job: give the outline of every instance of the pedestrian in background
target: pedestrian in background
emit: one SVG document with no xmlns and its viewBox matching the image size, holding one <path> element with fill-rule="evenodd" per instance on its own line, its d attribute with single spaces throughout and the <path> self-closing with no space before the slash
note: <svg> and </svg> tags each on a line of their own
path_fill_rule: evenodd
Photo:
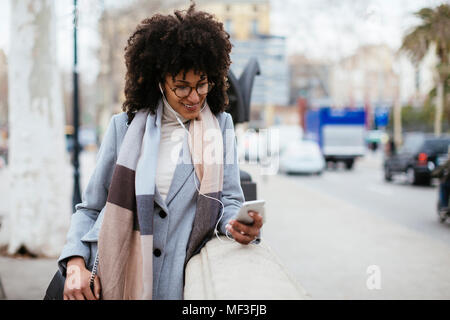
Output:
<svg viewBox="0 0 450 320">
<path fill-rule="evenodd" d="M 394 155 L 396 151 L 396 147 L 394 139 L 392 136 L 389 136 L 389 138 L 385 146 L 385 154 L 389 157 Z"/>
<path fill-rule="evenodd" d="M 222 234 L 230 234 L 238 243 L 247 244 L 256 238 L 262 225 L 262 218 L 258 213 L 253 214 L 254 224 L 249 226 L 233 220 L 245 200 L 242 191 L 234 136 L 225 138 L 225 133 L 234 133 L 232 117 L 224 111 L 228 104 L 227 89 L 227 76 L 230 64 L 231 44 L 222 24 L 209 14 L 195 9 L 194 4 L 186 11 L 175 11 L 174 15 L 156 15 L 142 21 L 129 39 L 125 52 L 125 60 L 127 69 L 123 113 L 113 116 L 99 151 L 95 170 L 72 218 L 66 244 L 59 259 L 59 268 L 64 275 L 69 268 L 64 290 L 64 299 L 183 299 L 185 265 L 197 253 L 214 234 L 215 228 Z M 72 268 L 81 275 L 81 286 L 73 286 L 70 277 Z M 211 163 L 205 161 L 212 146 L 217 151 L 217 159 Z M 227 163 L 224 159 L 228 152 L 234 152 L 233 163 Z M 208 130 L 216 133 L 211 140 L 207 135 Z"/>
<path fill-rule="evenodd" d="M 440 179 L 439 192 L 439 202 L 438 207 L 439 211 L 443 210 L 447 211 L 449 206 L 450 186 L 450 146 L 448 152 L 448 158 L 446 162 L 439 166 L 432 172 L 432 176 Z"/>
</svg>

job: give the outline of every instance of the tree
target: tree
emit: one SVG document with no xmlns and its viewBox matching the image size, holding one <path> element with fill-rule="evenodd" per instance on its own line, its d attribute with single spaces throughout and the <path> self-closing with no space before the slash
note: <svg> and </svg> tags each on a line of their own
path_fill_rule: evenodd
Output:
<svg viewBox="0 0 450 320">
<path fill-rule="evenodd" d="M 0 49 L 0 128 L 6 124 L 8 115 L 8 83 L 7 79 L 8 75 L 7 68 L 7 59 L 4 51 Z"/>
<path fill-rule="evenodd" d="M 124 91 L 126 68 L 124 57 L 124 50 L 127 44 L 128 39 L 142 20 L 156 13 L 169 14 L 173 14 L 173 10 L 177 8 L 182 9 L 187 9 L 185 0 L 155 0 L 151 1 L 143 0 L 135 0 L 128 5 L 117 7 L 110 7 L 106 6 L 100 18 L 98 27 L 101 40 L 97 54 L 100 65 L 100 71 L 97 78 L 97 91 L 102 93 L 97 106 L 96 123 L 107 123 L 111 115 L 121 110 L 121 106 L 124 100 Z"/>
<path fill-rule="evenodd" d="M 421 19 L 421 23 L 412 30 L 404 37 L 401 49 L 409 54 L 415 64 L 418 64 L 424 57 L 430 48 L 434 45 L 439 62 L 436 68 L 435 78 L 437 83 L 436 89 L 437 93 L 436 101 L 437 99 L 436 107 L 434 129 L 436 135 L 440 135 L 442 131 L 442 117 L 444 108 L 445 100 L 444 84 L 450 73 L 450 67 L 449 63 L 450 57 L 450 5 L 446 4 L 442 4 L 436 8 L 424 8 L 415 13 Z"/>
<path fill-rule="evenodd" d="M 59 77 L 57 68 L 54 0 L 23 0 L 11 2 L 11 40 L 8 75 L 9 79 L 9 126 L 10 130 L 9 145 L 10 209 L 1 230 L 1 240 L 8 245 L 8 253 L 13 254 L 21 250 L 37 255 L 58 256 L 64 244 L 71 211 L 70 195 L 71 191 L 70 168 L 65 150 L 64 129 L 64 110 L 60 93 Z"/>
<path fill-rule="evenodd" d="M 443 121 L 443 132 L 448 131 L 450 130 L 450 72 L 448 75 L 447 73 L 447 78 L 444 82 L 444 93 L 443 114 L 443 119 L 447 121 Z M 429 93 L 425 101 L 425 105 L 431 104 L 436 100 L 437 94 L 437 89 L 435 86 Z"/>
</svg>

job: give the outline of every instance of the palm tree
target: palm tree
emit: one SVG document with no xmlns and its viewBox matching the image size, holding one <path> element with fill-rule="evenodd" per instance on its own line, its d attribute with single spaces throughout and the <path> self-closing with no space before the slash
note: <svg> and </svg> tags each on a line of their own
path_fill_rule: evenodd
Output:
<svg viewBox="0 0 450 320">
<path fill-rule="evenodd" d="M 421 24 L 417 26 L 405 36 L 400 50 L 408 53 L 416 65 L 422 60 L 430 48 L 434 45 L 439 62 L 436 69 L 436 76 L 437 84 L 436 88 L 437 94 L 437 102 L 436 106 L 434 130 L 436 135 L 440 135 L 442 130 L 442 116 L 444 108 L 445 100 L 444 84 L 450 73 L 450 67 L 449 63 L 450 57 L 450 5 L 446 4 L 442 4 L 435 8 L 423 8 L 414 14 L 422 20 Z M 450 112 L 446 112 L 448 116 Z"/>
</svg>

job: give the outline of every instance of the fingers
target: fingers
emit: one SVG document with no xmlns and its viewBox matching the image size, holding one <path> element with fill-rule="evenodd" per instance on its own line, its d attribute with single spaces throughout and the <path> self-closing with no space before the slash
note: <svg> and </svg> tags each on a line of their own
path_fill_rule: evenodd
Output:
<svg viewBox="0 0 450 320">
<path fill-rule="evenodd" d="M 78 293 L 74 293 L 76 294 L 74 296 L 76 297 L 72 300 L 86 300 L 84 296 L 81 292 L 76 292 Z"/>
<path fill-rule="evenodd" d="M 97 276 L 94 280 L 94 291 L 93 293 L 90 287 L 86 287 L 75 290 L 69 291 L 64 293 L 63 298 L 65 300 L 99 300 L 100 296 L 100 282 L 98 278 Z"/>
<path fill-rule="evenodd" d="M 94 282 L 94 291 L 95 297 L 97 300 L 100 299 L 101 286 L 99 278 L 96 276 L 95 275 Z"/>
<path fill-rule="evenodd" d="M 253 226 L 256 226 L 259 230 L 262 227 L 263 223 L 263 219 L 261 215 L 257 212 L 253 211 L 249 211 L 249 215 L 253 218 L 254 221 Z"/>
<path fill-rule="evenodd" d="M 238 232 L 243 235 L 246 235 L 252 238 L 252 239 L 258 235 L 259 233 L 259 228 L 253 225 L 246 225 L 235 220 L 231 220 L 229 224 Z"/>
<path fill-rule="evenodd" d="M 235 229 L 234 228 L 232 225 L 228 225 L 227 228 L 227 229 L 231 234 L 234 239 L 238 242 L 246 245 L 252 241 L 253 241 L 254 238 L 247 235 L 243 234 Z"/>
<path fill-rule="evenodd" d="M 86 299 L 87 300 L 96 300 L 96 298 L 95 298 L 93 293 L 90 287 L 90 286 L 86 288 L 84 288 L 82 292 L 84 296 Z"/>
<path fill-rule="evenodd" d="M 64 293 L 63 299 L 66 300 L 97 300 L 89 287 L 85 288 L 82 288 L 75 290 L 68 291 L 67 293 Z"/>
<path fill-rule="evenodd" d="M 249 216 L 251 216 L 253 220 L 253 224 L 249 225 L 244 224 L 237 221 L 233 219 L 229 223 L 226 228 L 231 234 L 235 240 L 243 244 L 247 244 L 254 240 L 259 234 L 260 230 L 263 224 L 262 220 L 262 216 L 257 212 L 253 211 L 249 211 Z"/>
</svg>

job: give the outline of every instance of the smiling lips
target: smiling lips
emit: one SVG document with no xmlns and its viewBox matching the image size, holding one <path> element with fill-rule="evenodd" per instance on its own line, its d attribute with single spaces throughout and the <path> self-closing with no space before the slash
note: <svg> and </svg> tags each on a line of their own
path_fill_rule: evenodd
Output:
<svg viewBox="0 0 450 320">
<path fill-rule="evenodd" d="M 200 104 L 188 105 L 183 103 L 183 105 L 186 109 L 190 111 L 194 111 L 198 109 L 196 108 L 198 108 Z"/>
</svg>

